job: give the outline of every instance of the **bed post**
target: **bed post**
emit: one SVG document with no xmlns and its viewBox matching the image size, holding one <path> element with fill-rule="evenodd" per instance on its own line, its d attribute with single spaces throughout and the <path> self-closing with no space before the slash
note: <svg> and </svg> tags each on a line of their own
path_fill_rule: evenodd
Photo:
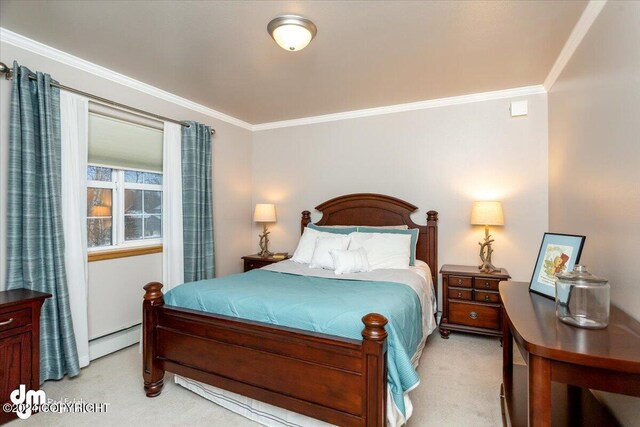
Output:
<svg viewBox="0 0 640 427">
<path fill-rule="evenodd" d="M 304 233 L 304 230 L 307 225 L 311 222 L 311 215 L 310 211 L 306 210 L 304 210 L 303 212 L 302 210 L 301 227 L 301 234 Z"/>
<path fill-rule="evenodd" d="M 156 358 L 156 329 L 158 321 L 158 317 L 157 308 L 164 305 L 163 294 L 161 290 L 163 284 L 156 282 L 151 282 L 144 286 L 145 293 L 143 304 L 143 371 L 144 387 L 147 397 L 156 397 L 161 393 L 163 386 L 164 369 L 160 367 Z"/>
<path fill-rule="evenodd" d="M 437 257 L 438 251 L 438 228 L 437 224 L 438 220 L 438 212 L 433 210 L 427 211 L 427 234 L 428 238 L 427 243 L 427 263 L 430 268 L 436 296 L 437 298 L 438 290 L 438 261 Z"/>
<path fill-rule="evenodd" d="M 361 319 L 366 326 L 362 332 L 363 340 L 363 364 L 365 372 L 364 383 L 365 408 L 364 412 L 366 421 L 365 425 L 368 427 L 381 427 L 386 425 L 386 395 L 387 391 L 386 368 L 387 333 L 384 327 L 388 322 L 384 316 L 376 313 L 369 313 Z"/>
</svg>

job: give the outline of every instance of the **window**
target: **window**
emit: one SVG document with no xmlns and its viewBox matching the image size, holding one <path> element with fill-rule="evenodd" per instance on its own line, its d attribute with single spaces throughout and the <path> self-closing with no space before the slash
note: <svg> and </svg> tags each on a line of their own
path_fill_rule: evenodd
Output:
<svg viewBox="0 0 640 427">
<path fill-rule="evenodd" d="M 89 164 L 87 171 L 87 240 L 89 249 L 113 249 L 155 245 L 161 243 L 162 233 L 162 173 L 128 169 L 121 169 Z"/>
<path fill-rule="evenodd" d="M 95 261 L 162 252 L 162 216 L 163 124 L 126 112 L 90 102 L 88 128 L 87 209 L 87 242 L 89 250 L 89 261 Z"/>
</svg>

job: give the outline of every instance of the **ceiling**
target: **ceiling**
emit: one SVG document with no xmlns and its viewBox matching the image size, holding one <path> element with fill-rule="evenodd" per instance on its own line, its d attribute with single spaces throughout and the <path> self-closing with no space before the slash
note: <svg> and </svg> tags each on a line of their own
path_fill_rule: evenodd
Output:
<svg viewBox="0 0 640 427">
<path fill-rule="evenodd" d="M 37 1 L 2 0 L 0 4 L 0 26 L 50 46 L 253 124 L 292 119 L 466 94 L 542 84 L 587 3 L 583 1 L 292 1 Z M 266 31 L 266 25 L 274 17 L 284 13 L 304 15 L 318 26 L 318 35 L 305 50 L 288 53 L 277 46 Z M 0 58 L 9 64 L 13 58 Z"/>
</svg>

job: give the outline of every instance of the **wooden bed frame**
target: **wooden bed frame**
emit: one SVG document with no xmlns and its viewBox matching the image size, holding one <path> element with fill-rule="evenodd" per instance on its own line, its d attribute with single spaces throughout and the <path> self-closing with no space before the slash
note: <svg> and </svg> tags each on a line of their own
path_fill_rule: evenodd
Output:
<svg viewBox="0 0 640 427">
<path fill-rule="evenodd" d="M 386 318 L 374 312 L 363 317 L 362 341 L 164 305 L 160 282 L 146 284 L 143 305 L 143 367 L 144 389 L 148 397 L 158 396 L 162 390 L 165 370 L 174 373 L 340 426 L 386 426 Z M 428 211 L 426 226 L 417 225 L 409 217 L 418 208 L 397 198 L 374 194 L 353 194 L 332 199 L 316 207 L 323 215 L 316 225 L 359 225 L 378 226 L 403 224 L 420 229 L 416 257 L 429 264 L 435 285 L 437 270 L 437 211 Z M 310 212 L 302 212 L 301 231 L 311 222 Z"/>
</svg>

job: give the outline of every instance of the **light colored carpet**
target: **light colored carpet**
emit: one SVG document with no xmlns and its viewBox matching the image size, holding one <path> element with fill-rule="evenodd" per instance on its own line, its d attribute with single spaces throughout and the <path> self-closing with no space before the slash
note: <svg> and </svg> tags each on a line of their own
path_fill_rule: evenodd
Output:
<svg viewBox="0 0 640 427">
<path fill-rule="evenodd" d="M 167 426 L 259 426 L 252 422 L 212 403 L 175 384 L 171 375 L 166 374 L 164 390 L 160 396 L 152 399 L 146 398 L 142 387 L 141 364 L 138 346 L 136 345 L 95 361 L 76 378 L 47 382 L 43 387 L 48 397 L 56 400 L 80 398 L 93 403 L 106 402 L 111 403 L 107 414 L 64 414 L 38 413 L 26 420 L 13 421 L 9 426 L 62 426 L 83 425 L 100 426 L 104 425 Z M 441 339 L 436 331 L 429 337 L 419 368 L 421 383 L 411 394 L 415 409 L 407 426 L 501 426 L 501 416 L 499 400 L 499 388 L 501 381 L 502 349 L 497 338 L 492 338 L 452 333 L 449 340 Z"/>
</svg>

